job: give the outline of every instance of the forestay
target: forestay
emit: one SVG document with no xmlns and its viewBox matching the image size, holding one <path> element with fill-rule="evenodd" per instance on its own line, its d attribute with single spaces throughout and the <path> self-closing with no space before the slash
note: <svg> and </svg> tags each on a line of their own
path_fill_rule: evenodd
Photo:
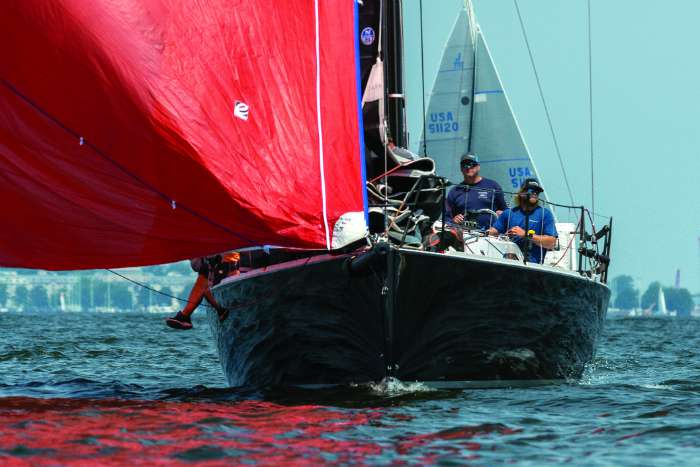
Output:
<svg viewBox="0 0 700 467">
<path fill-rule="evenodd" d="M 329 248 L 335 223 L 343 213 L 364 211 L 356 53 L 355 2 L 346 0 L 305 1 L 285 0 L 210 0 L 194 2 L 177 0 L 27 0 L 0 2 L 0 195 L 4 206 L 0 236 L 0 266 L 69 269 L 155 264 L 252 245 L 270 244 L 306 248 Z"/>
</svg>

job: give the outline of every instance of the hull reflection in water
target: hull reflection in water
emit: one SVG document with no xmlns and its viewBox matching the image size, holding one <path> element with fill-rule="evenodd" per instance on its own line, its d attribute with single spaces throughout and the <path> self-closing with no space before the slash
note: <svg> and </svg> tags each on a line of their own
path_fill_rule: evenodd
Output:
<svg viewBox="0 0 700 467">
<path fill-rule="evenodd" d="M 420 381 L 443 387 L 456 387 L 468 381 L 488 386 L 497 381 L 511 386 L 515 381 L 546 382 L 581 377 L 585 364 L 591 360 L 602 326 L 609 297 L 609 288 L 574 274 L 547 267 L 525 266 L 511 261 L 452 256 L 406 250 L 393 254 L 392 273 L 370 270 L 364 274 L 349 274 L 344 264 L 347 257 L 322 256 L 278 264 L 225 280 L 214 289 L 215 298 L 232 310 L 228 319 L 220 324 L 210 313 L 210 321 L 229 385 L 277 386 L 361 383 L 395 377 L 403 381 Z"/>
</svg>

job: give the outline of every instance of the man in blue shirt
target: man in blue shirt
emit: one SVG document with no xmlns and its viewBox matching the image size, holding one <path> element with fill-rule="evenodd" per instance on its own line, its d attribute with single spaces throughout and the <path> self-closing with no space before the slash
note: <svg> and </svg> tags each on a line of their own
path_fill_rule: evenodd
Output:
<svg viewBox="0 0 700 467">
<path fill-rule="evenodd" d="M 469 211 L 476 211 L 482 209 L 489 209 L 499 214 L 507 208 L 502 189 L 498 182 L 479 176 L 480 166 L 477 156 L 468 153 L 463 155 L 460 160 L 460 166 L 464 178 L 463 183 L 452 188 L 447 197 L 445 205 L 445 217 L 448 222 L 460 225 L 469 217 Z M 480 229 L 487 230 L 493 223 L 494 219 L 491 214 L 479 214 L 476 219 Z"/>
<path fill-rule="evenodd" d="M 547 251 L 555 247 L 558 235 L 556 228 L 553 214 L 549 209 L 539 206 L 539 195 L 543 190 L 537 180 L 531 178 L 524 181 L 516 197 L 517 207 L 505 210 L 489 230 L 489 235 L 506 234 L 514 238 L 525 255 L 529 249 L 528 262 L 542 263 Z M 526 236 L 529 231 L 531 235 L 528 242 Z"/>
</svg>

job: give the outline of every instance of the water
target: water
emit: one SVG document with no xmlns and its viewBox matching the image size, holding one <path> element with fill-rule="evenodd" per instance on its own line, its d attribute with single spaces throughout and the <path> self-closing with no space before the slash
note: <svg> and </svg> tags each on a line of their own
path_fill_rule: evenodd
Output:
<svg viewBox="0 0 700 467">
<path fill-rule="evenodd" d="M 317 464 L 321 463 L 416 464 L 452 463 L 478 464 L 515 463 L 525 465 L 566 462 L 594 465 L 626 464 L 663 465 L 695 463 L 700 454 L 700 320 L 636 319 L 608 321 L 597 356 L 581 382 L 533 388 L 435 391 L 419 385 L 395 382 L 335 390 L 264 393 L 245 388 L 228 389 L 201 310 L 192 332 L 176 332 L 165 327 L 159 315 L 131 314 L 0 314 L 0 462 L 20 465 L 206 463 Z"/>
</svg>

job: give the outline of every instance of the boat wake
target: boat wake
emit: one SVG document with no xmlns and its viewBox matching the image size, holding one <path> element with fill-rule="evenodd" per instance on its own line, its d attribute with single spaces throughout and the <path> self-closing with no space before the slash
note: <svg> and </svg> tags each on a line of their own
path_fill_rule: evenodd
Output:
<svg viewBox="0 0 700 467">
<path fill-rule="evenodd" d="M 376 383 L 369 383 L 368 386 L 372 394 L 385 397 L 393 397 L 416 393 L 432 392 L 437 390 L 421 382 L 405 382 L 393 377 L 388 377 Z"/>
</svg>

